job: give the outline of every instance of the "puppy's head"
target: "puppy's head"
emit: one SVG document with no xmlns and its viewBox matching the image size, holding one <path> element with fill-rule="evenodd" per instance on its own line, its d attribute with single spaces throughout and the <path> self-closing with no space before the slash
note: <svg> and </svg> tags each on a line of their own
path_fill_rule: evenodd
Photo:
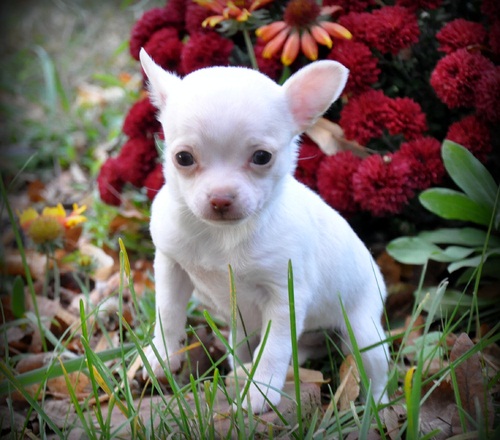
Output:
<svg viewBox="0 0 500 440">
<path fill-rule="evenodd" d="M 315 122 L 339 96 L 347 80 L 348 70 L 339 63 L 332 61 L 320 61 L 303 68 L 280 86 L 264 75 L 250 69 L 234 67 L 215 67 L 198 70 L 181 79 L 157 66 L 145 51 L 141 50 L 141 62 L 149 81 L 150 96 L 159 113 L 165 136 L 165 173 L 171 193 L 198 218 L 209 223 L 238 223 L 256 215 L 272 203 L 279 193 L 286 176 L 293 173 L 296 161 L 296 137 Z"/>
</svg>

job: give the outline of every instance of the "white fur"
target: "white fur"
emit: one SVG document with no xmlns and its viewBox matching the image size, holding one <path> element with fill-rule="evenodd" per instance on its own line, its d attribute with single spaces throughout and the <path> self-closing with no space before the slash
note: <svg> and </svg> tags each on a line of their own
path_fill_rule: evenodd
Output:
<svg viewBox="0 0 500 440">
<path fill-rule="evenodd" d="M 388 357 L 380 320 L 386 292 L 381 275 L 369 252 L 345 220 L 314 193 L 293 178 L 297 152 L 296 137 L 311 125 L 339 96 L 347 80 L 348 70 L 334 61 L 320 61 L 303 68 L 281 86 L 256 71 L 233 67 L 219 67 L 199 70 L 181 79 L 161 70 L 142 49 L 141 61 L 149 80 L 152 99 L 159 109 L 159 117 L 165 132 L 165 172 L 167 183 L 156 196 L 152 206 L 151 233 L 156 248 L 155 261 L 157 320 L 153 343 L 172 371 L 179 370 L 183 357 L 179 352 L 185 338 L 186 306 L 192 294 L 230 320 L 228 264 L 233 268 L 239 308 L 248 334 L 262 334 L 271 320 L 270 333 L 254 378 L 271 403 L 278 404 L 287 369 L 291 359 L 291 344 L 287 281 L 288 260 L 292 261 L 294 272 L 296 322 L 299 335 L 308 330 L 338 328 L 347 337 L 340 302 L 344 305 L 360 348 L 379 344 L 363 354 L 364 367 L 372 381 L 372 391 L 377 400 L 386 401 Z M 264 412 L 268 407 L 262 392 L 252 385 L 248 392 L 253 412 Z M 258 149 L 273 153 L 269 164 L 259 165 L 252 162 L 253 155 Z M 189 152 L 195 160 L 192 166 L 180 166 L 175 159 L 178 152 Z M 160 362 L 149 347 L 147 357 L 156 374 L 161 374 Z M 236 351 L 242 361 L 252 360 L 245 343 Z M 259 353 L 259 341 L 257 336 L 251 340 L 253 353 Z M 240 322 L 237 343 L 245 339 Z M 301 359 L 312 353 L 302 351 Z"/>
</svg>

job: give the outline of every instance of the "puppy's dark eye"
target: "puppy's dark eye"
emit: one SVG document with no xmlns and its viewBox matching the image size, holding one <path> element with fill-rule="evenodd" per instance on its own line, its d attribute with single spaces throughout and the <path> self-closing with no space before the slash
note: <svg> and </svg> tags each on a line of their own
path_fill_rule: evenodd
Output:
<svg viewBox="0 0 500 440">
<path fill-rule="evenodd" d="M 252 163 L 258 165 L 265 165 L 269 163 L 271 161 L 272 157 L 272 153 L 262 150 L 258 150 L 253 154 L 252 159 Z"/>
<path fill-rule="evenodd" d="M 175 159 L 179 165 L 183 167 L 187 167 L 193 165 L 195 162 L 194 158 L 192 154 L 186 151 L 181 151 L 175 155 Z"/>
</svg>

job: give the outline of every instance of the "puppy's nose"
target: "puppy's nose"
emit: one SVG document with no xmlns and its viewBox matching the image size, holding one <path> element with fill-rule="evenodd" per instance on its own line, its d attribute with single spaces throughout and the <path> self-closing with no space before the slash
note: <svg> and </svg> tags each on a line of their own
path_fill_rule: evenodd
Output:
<svg viewBox="0 0 500 440">
<path fill-rule="evenodd" d="M 233 195 L 227 194 L 223 194 L 225 195 L 211 195 L 209 201 L 214 211 L 220 212 L 224 212 L 228 211 L 233 202 L 235 197 Z"/>
</svg>

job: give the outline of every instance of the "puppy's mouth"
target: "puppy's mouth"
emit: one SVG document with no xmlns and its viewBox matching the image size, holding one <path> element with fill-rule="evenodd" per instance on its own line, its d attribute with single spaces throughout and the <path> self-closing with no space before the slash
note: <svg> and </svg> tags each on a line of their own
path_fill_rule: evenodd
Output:
<svg viewBox="0 0 500 440">
<path fill-rule="evenodd" d="M 211 224 L 238 224 L 244 221 L 247 217 L 241 214 L 228 212 L 221 212 L 213 211 L 203 216 L 203 220 Z"/>
</svg>

